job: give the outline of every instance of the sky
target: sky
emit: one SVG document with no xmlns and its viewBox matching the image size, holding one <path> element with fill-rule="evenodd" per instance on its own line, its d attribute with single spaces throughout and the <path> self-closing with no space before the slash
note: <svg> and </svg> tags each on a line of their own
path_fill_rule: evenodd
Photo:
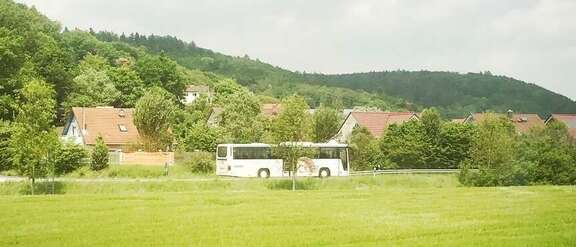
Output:
<svg viewBox="0 0 576 247">
<path fill-rule="evenodd" d="M 246 55 L 291 70 L 326 73 L 344 73 L 389 70 L 424 70 L 466 72 L 490 71 L 494 74 L 508 76 L 541 86 L 574 99 L 576 95 L 576 0 L 285 0 L 167 0 L 161 1 L 123 0 L 16 0 L 36 7 L 41 12 L 67 27 L 129 33 L 172 35 L 187 41 L 193 41 L 196 45 L 229 55 L 241 56 Z"/>
</svg>

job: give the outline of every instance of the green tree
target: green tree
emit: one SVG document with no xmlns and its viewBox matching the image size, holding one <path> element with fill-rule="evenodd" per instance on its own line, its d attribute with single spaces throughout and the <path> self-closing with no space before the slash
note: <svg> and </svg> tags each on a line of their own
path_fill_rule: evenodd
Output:
<svg viewBox="0 0 576 247">
<path fill-rule="evenodd" d="M 384 155 L 380 151 L 377 139 L 373 137 L 369 130 L 364 127 L 360 127 L 354 129 L 348 141 L 350 152 L 351 168 L 357 171 L 371 170 L 375 168 L 395 168 L 395 164 L 388 161 Z"/>
<path fill-rule="evenodd" d="M 339 112 L 335 109 L 326 107 L 322 104 L 314 113 L 313 118 L 313 122 L 314 142 L 325 142 L 337 134 L 339 128 L 341 123 L 341 118 Z"/>
<path fill-rule="evenodd" d="M 528 167 L 527 170 L 532 183 L 543 184 L 576 184 L 576 156 L 574 152 L 574 146 L 570 141 L 570 137 L 566 125 L 563 123 L 554 121 L 547 124 L 545 128 L 536 128 L 532 129 L 525 135 L 521 137 L 521 141 L 519 147 L 519 157 L 533 165 Z"/>
<path fill-rule="evenodd" d="M 83 147 L 75 144 L 69 143 L 64 143 L 57 146 L 53 158 L 55 169 L 55 175 L 62 175 L 73 171 L 77 169 L 83 165 L 82 160 L 88 157 L 86 152 Z"/>
<path fill-rule="evenodd" d="M 55 116 L 55 109 L 54 91 L 47 83 L 40 81 L 32 81 L 25 85 L 20 95 L 20 105 L 18 114 L 13 125 L 9 143 L 8 145 L 13 164 L 21 175 L 26 176 L 31 179 L 31 190 L 34 194 L 35 179 L 44 176 L 54 171 L 51 159 L 54 150 L 59 143 L 58 138 L 54 130 L 53 123 Z"/>
<path fill-rule="evenodd" d="M 422 137 L 424 141 L 426 146 L 421 150 L 423 151 L 424 165 L 427 168 L 443 168 L 444 164 L 443 154 L 442 149 L 440 143 L 440 135 L 443 124 L 440 114 L 435 108 L 430 108 L 424 110 L 421 115 L 420 119 L 420 123 L 423 131 L 423 135 Z"/>
<path fill-rule="evenodd" d="M 133 117 L 135 126 L 136 126 L 141 137 L 146 150 L 153 151 L 164 150 L 172 144 L 173 140 L 171 132 L 169 130 L 173 123 L 173 120 L 177 109 L 173 95 L 161 88 L 157 87 L 153 87 L 146 92 L 144 96 L 137 101 Z"/>
<path fill-rule="evenodd" d="M 163 88 L 177 97 L 177 99 L 182 98 L 185 87 L 185 84 L 177 70 L 177 63 L 163 55 L 158 56 L 148 55 L 140 58 L 136 63 L 135 69 L 139 76 L 149 88 L 155 86 Z"/>
<path fill-rule="evenodd" d="M 68 97 L 66 100 L 65 105 L 67 109 L 77 106 L 89 107 L 96 106 L 110 106 L 120 98 L 121 92 L 117 90 L 105 71 L 98 71 L 91 69 L 87 69 L 81 74 L 74 78 L 74 90 Z"/>
<path fill-rule="evenodd" d="M 467 185 L 486 186 L 513 185 L 523 185 L 528 183 L 524 167 L 528 164 L 520 162 L 516 159 L 517 149 L 516 134 L 513 126 L 507 118 L 492 114 L 485 117 L 482 121 L 478 123 L 477 132 L 473 140 L 471 148 L 470 158 L 462 163 L 459 178 L 462 183 Z M 474 168 L 478 170 L 470 170 Z"/>
<path fill-rule="evenodd" d="M 380 139 L 380 149 L 383 155 L 393 162 L 397 164 L 399 168 L 426 168 L 426 161 L 425 150 L 430 146 L 425 139 L 425 132 L 422 126 L 422 124 L 415 120 L 410 121 L 400 125 L 395 124 L 391 124 Z"/>
<path fill-rule="evenodd" d="M 475 133 L 476 127 L 470 124 L 450 123 L 444 123 L 439 134 L 439 144 L 441 155 L 441 162 L 442 166 L 436 168 L 444 168 L 453 169 L 458 168 L 458 165 L 463 161 L 470 158 L 470 151 Z"/>
<path fill-rule="evenodd" d="M 8 170 L 12 168 L 13 168 L 12 163 L 9 146 L 11 137 L 11 128 L 10 123 L 6 121 L 0 120 L 0 171 Z"/>
<path fill-rule="evenodd" d="M 114 106 L 119 107 L 123 107 L 127 108 L 134 107 L 138 99 L 143 96 L 145 90 L 144 83 L 140 78 L 136 72 L 126 65 L 122 65 L 119 67 L 110 69 L 107 74 L 113 83 L 114 86 L 120 93 L 119 97 L 117 97 Z"/>
<path fill-rule="evenodd" d="M 222 127 L 228 141 L 235 143 L 244 143 L 259 142 L 262 138 L 264 128 L 260 115 L 260 105 L 256 98 L 252 93 L 244 91 L 239 91 L 227 97 L 225 101 L 220 123 L 221 128 Z"/>
<path fill-rule="evenodd" d="M 309 108 L 304 98 L 299 96 L 290 96 L 282 101 L 280 114 L 273 120 L 272 125 L 273 136 L 277 142 L 285 142 L 304 141 L 311 140 L 310 136 L 312 131 L 311 126 L 311 119 L 309 115 L 306 111 Z"/>
<path fill-rule="evenodd" d="M 96 143 L 92 151 L 91 156 L 91 169 L 96 171 L 104 169 L 108 167 L 109 165 L 109 151 L 107 147 L 104 142 L 103 138 L 99 135 L 96 140 Z"/>
</svg>

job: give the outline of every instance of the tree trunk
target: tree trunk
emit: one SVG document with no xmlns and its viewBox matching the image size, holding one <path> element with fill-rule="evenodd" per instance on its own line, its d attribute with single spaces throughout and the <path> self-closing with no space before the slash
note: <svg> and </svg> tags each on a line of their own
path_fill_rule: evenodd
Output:
<svg viewBox="0 0 576 247">
<path fill-rule="evenodd" d="M 297 165 L 294 159 L 295 158 L 291 158 L 293 159 L 292 161 L 293 167 L 292 171 L 293 169 L 292 180 L 292 191 L 295 191 L 296 189 L 296 169 L 297 171 L 296 167 Z"/>
</svg>

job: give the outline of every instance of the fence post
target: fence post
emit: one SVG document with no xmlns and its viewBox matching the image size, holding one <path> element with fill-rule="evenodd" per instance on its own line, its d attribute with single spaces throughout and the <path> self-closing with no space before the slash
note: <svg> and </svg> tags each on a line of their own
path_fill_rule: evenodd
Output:
<svg viewBox="0 0 576 247">
<path fill-rule="evenodd" d="M 165 162 L 164 167 L 164 176 L 168 176 L 169 169 L 168 164 L 168 162 Z"/>
</svg>

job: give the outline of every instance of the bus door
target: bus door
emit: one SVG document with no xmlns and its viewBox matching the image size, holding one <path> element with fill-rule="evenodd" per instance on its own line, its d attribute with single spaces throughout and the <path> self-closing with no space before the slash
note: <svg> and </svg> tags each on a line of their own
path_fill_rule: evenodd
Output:
<svg viewBox="0 0 576 247">
<path fill-rule="evenodd" d="M 230 175 L 231 169 L 231 163 L 230 161 L 231 157 L 231 153 L 228 146 L 218 146 L 216 152 L 216 175 Z"/>
</svg>

